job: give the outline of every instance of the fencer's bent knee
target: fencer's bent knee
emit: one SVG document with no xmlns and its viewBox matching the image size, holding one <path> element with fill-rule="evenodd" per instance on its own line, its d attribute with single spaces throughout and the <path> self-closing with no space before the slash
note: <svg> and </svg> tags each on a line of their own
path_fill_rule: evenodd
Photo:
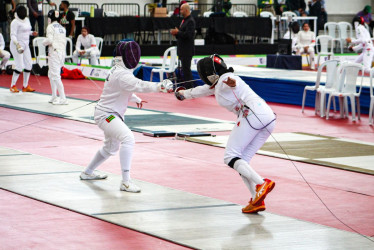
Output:
<svg viewBox="0 0 374 250">
<path fill-rule="evenodd" d="M 235 158 L 225 158 L 224 161 L 225 164 L 232 168 L 234 168 L 234 165 L 236 161 L 241 160 L 241 158 L 237 157 L 233 157 Z"/>
</svg>

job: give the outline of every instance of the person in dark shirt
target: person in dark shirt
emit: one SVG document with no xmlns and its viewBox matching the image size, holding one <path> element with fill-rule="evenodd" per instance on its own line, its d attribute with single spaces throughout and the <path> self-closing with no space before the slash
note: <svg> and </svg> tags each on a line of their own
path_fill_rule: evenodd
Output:
<svg viewBox="0 0 374 250">
<path fill-rule="evenodd" d="M 38 35 L 41 37 L 45 36 L 44 35 L 44 25 L 43 6 L 43 0 L 27 0 L 27 5 L 29 9 L 29 17 L 32 29 L 32 31 L 35 31 L 35 27 L 36 21 L 38 24 L 38 31 L 39 29 Z M 50 1 L 51 0 L 46 0 L 50 6 L 56 6 L 56 4 L 55 3 Z"/>
<path fill-rule="evenodd" d="M 12 4 L 12 10 L 10 10 L 14 13 L 16 6 L 14 0 L 0 0 L 0 27 L 2 31 L 3 36 L 6 43 L 10 42 L 9 41 L 9 35 L 7 31 L 7 27 L 8 25 L 7 21 L 7 16 L 6 5 L 8 4 Z"/>
<path fill-rule="evenodd" d="M 189 81 L 193 80 L 191 69 L 191 61 L 193 56 L 195 52 L 194 42 L 195 32 L 195 21 L 191 15 L 190 7 L 188 3 L 186 3 L 181 6 L 180 12 L 184 18 L 179 28 L 172 29 L 171 34 L 176 37 L 177 41 L 177 53 L 181 62 L 183 77 L 183 81 Z M 193 82 L 184 83 L 184 87 L 189 88 L 193 88 L 194 86 Z"/>
<path fill-rule="evenodd" d="M 299 16 L 301 16 L 305 15 L 305 11 L 306 7 L 305 0 L 286 0 L 287 9 L 294 12 L 295 13 Z"/>
<path fill-rule="evenodd" d="M 69 7 L 70 3 L 67 1 L 61 1 L 61 3 L 59 9 L 61 13 L 60 23 L 66 30 L 66 36 L 67 36 L 73 39 L 75 30 L 75 15 L 71 10 L 70 12 Z"/>
<path fill-rule="evenodd" d="M 315 32 L 316 35 L 317 37 L 318 35 L 318 31 L 321 29 L 323 29 L 323 25 L 322 10 L 321 4 L 319 0 L 313 0 L 308 2 L 309 12 L 308 16 L 313 16 L 317 17 L 317 28 L 316 32 L 314 29 L 314 26 L 310 26 L 312 27 L 311 30 Z"/>
</svg>

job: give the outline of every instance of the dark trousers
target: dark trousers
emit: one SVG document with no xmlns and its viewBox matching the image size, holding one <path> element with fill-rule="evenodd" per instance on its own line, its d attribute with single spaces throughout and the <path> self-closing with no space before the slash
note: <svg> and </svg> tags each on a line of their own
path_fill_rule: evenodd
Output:
<svg viewBox="0 0 374 250">
<path fill-rule="evenodd" d="M 38 35 L 39 37 L 43 37 L 44 35 L 44 17 L 41 12 L 39 15 L 36 19 L 32 13 L 29 17 L 32 29 L 32 31 L 35 31 L 35 27 L 36 21 L 38 24 L 38 31 L 39 29 Z"/>
<path fill-rule="evenodd" d="M 179 59 L 181 62 L 182 71 L 183 81 L 188 81 L 193 80 L 191 69 L 191 66 L 192 56 L 182 56 L 184 57 L 179 57 Z M 190 81 L 192 82 L 187 82 L 182 85 L 187 89 L 195 87 L 194 82 Z"/>
</svg>

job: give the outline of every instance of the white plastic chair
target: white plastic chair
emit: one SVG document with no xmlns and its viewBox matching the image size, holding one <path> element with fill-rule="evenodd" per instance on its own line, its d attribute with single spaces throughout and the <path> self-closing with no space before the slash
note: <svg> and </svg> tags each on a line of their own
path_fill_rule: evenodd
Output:
<svg viewBox="0 0 374 250">
<path fill-rule="evenodd" d="M 285 17 L 291 16 L 292 17 L 297 17 L 297 14 L 291 11 L 286 11 L 282 13 L 282 16 Z"/>
<path fill-rule="evenodd" d="M 233 17 L 248 17 L 248 14 L 244 12 L 240 11 L 237 11 L 233 13 Z"/>
<path fill-rule="evenodd" d="M 95 37 L 96 43 L 96 47 L 98 48 L 99 52 L 98 56 L 97 54 L 98 60 L 99 66 L 100 64 L 100 59 L 102 51 L 103 42 L 103 38 L 99 37 Z M 83 55 L 84 56 L 79 56 L 80 58 L 80 65 L 82 60 L 83 59 L 90 59 L 87 56 Z"/>
<path fill-rule="evenodd" d="M 374 108 L 374 95 L 373 82 L 374 68 L 371 69 L 370 78 L 370 100 L 369 117 L 369 125 L 373 125 Z"/>
<path fill-rule="evenodd" d="M 324 24 L 324 33 L 332 37 L 333 37 L 334 42 L 338 42 L 340 46 L 340 52 L 343 53 L 343 44 L 342 39 L 341 39 L 339 34 L 340 34 L 338 26 L 338 23 L 334 22 L 328 22 Z"/>
<path fill-rule="evenodd" d="M 33 49 L 34 55 L 36 59 L 36 63 L 39 63 L 39 60 L 42 59 L 47 59 L 46 48 L 47 47 L 43 45 L 43 41 L 47 38 L 45 37 L 37 37 L 33 39 Z M 36 48 L 38 48 L 38 53 L 36 53 Z"/>
<path fill-rule="evenodd" d="M 260 13 L 260 17 L 265 18 L 271 18 L 272 28 L 272 32 L 270 40 L 270 43 L 273 44 L 274 42 L 274 34 L 276 29 L 275 24 L 275 18 L 273 14 L 273 13 L 267 11 L 263 11 Z"/>
<path fill-rule="evenodd" d="M 329 60 L 334 56 L 334 51 L 333 53 L 334 46 L 334 42 L 332 37 L 327 35 L 321 35 L 316 37 L 316 51 L 318 55 L 317 58 L 317 64 L 319 67 L 320 59 L 321 55 L 327 55 Z"/>
<path fill-rule="evenodd" d="M 65 61 L 69 60 L 71 63 L 73 60 L 73 43 L 71 38 L 69 36 L 67 39 L 67 43 L 66 45 L 68 49 L 65 57 Z"/>
<path fill-rule="evenodd" d="M 357 116 L 360 120 L 360 104 L 359 99 L 362 87 L 363 80 L 364 74 L 364 69 L 363 65 L 356 63 L 346 63 L 341 66 L 341 71 L 337 73 L 339 73 L 339 82 L 340 86 L 337 89 L 338 91 L 331 93 L 328 100 L 326 115 L 326 119 L 329 119 L 329 109 L 332 98 L 336 96 L 344 103 L 344 108 L 342 104 L 339 109 L 343 109 L 344 114 L 348 115 L 348 98 L 350 99 L 351 105 L 352 121 L 356 121 L 356 109 L 357 111 Z M 359 71 L 361 71 L 361 79 L 359 87 L 359 91 L 357 93 L 357 81 L 359 77 Z"/>
<path fill-rule="evenodd" d="M 325 93 L 324 91 L 325 87 L 328 88 L 333 85 L 336 80 L 337 70 L 339 62 L 338 60 L 330 60 L 323 63 L 318 67 L 317 76 L 316 82 L 314 86 L 305 86 L 302 101 L 302 113 L 304 113 L 304 108 L 306 95 L 307 91 L 316 91 L 315 102 L 315 113 L 316 115 L 319 110 L 320 112 L 320 116 L 323 117 L 325 113 Z M 325 67 L 326 69 L 326 79 L 325 86 L 320 86 L 322 76 L 322 72 Z M 322 97 L 323 94 L 323 99 Z M 335 107 L 335 102 L 334 105 Z"/>
<path fill-rule="evenodd" d="M 346 38 L 352 38 L 353 36 L 353 28 L 351 23 L 347 22 L 339 22 L 338 24 L 339 36 L 343 44 L 345 45 L 346 42 Z"/>
<path fill-rule="evenodd" d="M 211 17 L 209 16 L 215 12 L 209 11 L 207 11 L 203 13 L 203 17 Z"/>
<path fill-rule="evenodd" d="M 151 82 L 152 80 L 154 72 L 155 73 L 159 73 L 160 77 L 160 81 L 163 81 L 164 73 L 168 74 L 173 73 L 175 77 L 175 71 L 177 67 L 177 48 L 174 46 L 169 48 L 164 52 L 163 59 L 162 67 L 160 68 L 156 68 L 152 69 L 150 79 Z M 167 60 L 170 53 L 170 60 L 168 64 L 167 61 Z"/>
</svg>

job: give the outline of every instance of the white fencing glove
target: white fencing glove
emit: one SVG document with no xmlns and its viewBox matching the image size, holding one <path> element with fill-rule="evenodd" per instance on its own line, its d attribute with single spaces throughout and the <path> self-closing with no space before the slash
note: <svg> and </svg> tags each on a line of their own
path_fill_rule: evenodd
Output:
<svg viewBox="0 0 374 250">
<path fill-rule="evenodd" d="M 16 43 L 16 48 L 18 53 L 21 54 L 24 52 L 24 48 L 22 48 L 22 46 L 18 43 Z"/>
<path fill-rule="evenodd" d="M 160 92 L 169 93 L 173 92 L 174 90 L 173 91 L 173 86 L 174 84 L 168 79 L 163 80 L 162 82 L 158 83 L 158 88 Z"/>
</svg>

